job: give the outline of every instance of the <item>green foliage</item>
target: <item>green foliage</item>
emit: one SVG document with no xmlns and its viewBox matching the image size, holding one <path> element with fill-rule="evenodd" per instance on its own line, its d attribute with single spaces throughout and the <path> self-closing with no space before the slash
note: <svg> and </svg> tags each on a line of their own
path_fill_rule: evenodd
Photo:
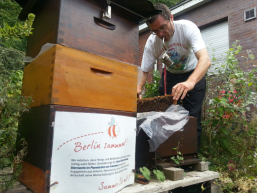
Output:
<svg viewBox="0 0 257 193">
<path fill-rule="evenodd" d="M 21 91 L 21 88 L 23 73 L 21 70 L 11 70 L 6 73 L 1 73 L 0 80 L 0 169 L 7 167 L 14 167 L 14 164 L 18 164 L 25 155 L 26 147 L 16 155 L 15 152 L 15 148 L 19 117 L 21 113 L 28 110 L 28 105 L 31 100 L 25 98 L 20 95 Z M 0 180 L 6 182 L 1 184 L 3 189 L 7 188 L 10 185 L 11 181 L 5 181 L 5 175 Z M 12 178 L 17 174 L 18 170 L 15 170 L 15 174 Z M 6 70 L 1 69 L 1 72 Z"/>
<path fill-rule="evenodd" d="M 145 178 L 145 179 L 150 180 L 150 177 L 151 173 L 149 169 L 145 167 L 141 168 L 140 167 L 140 171 Z"/>
<path fill-rule="evenodd" d="M 179 153 L 175 156 L 172 156 L 171 159 L 177 164 L 181 163 L 179 162 L 182 161 L 184 160 L 182 153 L 181 155 L 181 152 L 177 152 Z"/>
<path fill-rule="evenodd" d="M 230 191 L 237 186 L 236 182 L 241 178 L 248 175 L 257 176 L 257 160 L 254 155 L 257 150 L 257 121 L 255 111 L 256 110 L 257 98 L 256 90 L 257 86 L 256 67 L 253 66 L 251 61 L 254 57 L 249 50 L 248 55 L 244 57 L 245 61 L 244 65 L 238 61 L 238 56 L 242 49 L 243 48 L 236 41 L 226 54 L 226 57 L 222 63 L 218 74 L 209 76 L 207 78 L 207 89 L 206 96 L 203 107 L 202 119 L 203 127 L 201 145 L 200 151 L 202 156 L 208 161 L 211 162 L 210 168 L 223 173 L 226 172 L 232 183 L 228 183 L 226 187 Z"/>
<path fill-rule="evenodd" d="M 20 7 L 18 3 L 13 0 L 0 0 L 0 27 L 2 28 L 5 22 L 6 23 L 10 25 L 8 26 L 14 26 L 15 24 L 15 23 L 19 22 L 18 17 L 19 14 L 22 8 Z M 21 51 L 26 51 L 27 38 L 25 37 L 18 41 L 12 42 L 12 47 Z M 0 47 L 1 45 L 2 43 L 0 43 Z M 1 38 L 0 41 L 1 42 Z"/>
<path fill-rule="evenodd" d="M 2 41 L 0 47 L 0 169 L 10 168 L 13 169 L 14 174 L 9 177 L 3 174 L 0 178 L 0 191 L 3 191 L 11 187 L 17 179 L 21 167 L 20 163 L 26 154 L 27 146 L 26 142 L 22 139 L 19 143 L 24 148 L 15 154 L 16 139 L 20 114 L 28 110 L 31 99 L 22 97 L 21 95 L 21 91 L 24 63 L 22 62 L 25 54 L 17 49 L 11 48 L 11 46 L 17 47 L 16 42 L 21 41 L 22 38 L 31 34 L 31 26 L 35 16 L 30 14 L 30 19 L 22 23 L 17 23 L 12 27 L 8 24 L 6 22 L 0 25 L 0 40 Z M 7 7 L 13 5 L 13 1 L 8 0 L 0 1 L 0 5 L 4 5 Z M 5 48 L 1 45 L 7 46 Z"/>
<path fill-rule="evenodd" d="M 22 139 L 20 143 L 23 147 L 23 149 L 17 153 L 17 155 L 13 158 L 12 165 L 11 167 L 4 167 L 6 168 L 13 169 L 13 173 L 11 176 L 6 174 L 5 172 L 1 172 L 0 181 L 0 192 L 1 192 L 10 188 L 13 187 L 14 183 L 16 182 L 18 177 L 20 173 L 22 168 L 21 169 L 21 164 L 20 164 L 27 153 L 27 143 L 23 140 Z"/>
<path fill-rule="evenodd" d="M 20 7 L 18 3 L 17 3 L 13 0 L 1 0 L 0 3 L 0 21 L 4 21 L 8 23 L 10 25 L 14 25 L 18 20 L 18 16 L 22 8 Z M 0 27 L 2 27 L 2 23 L 0 23 Z"/>
<path fill-rule="evenodd" d="M 149 180 L 154 177 L 158 178 L 156 179 L 163 182 L 164 182 L 165 178 L 165 176 L 163 172 L 159 170 L 155 169 L 153 171 L 153 176 L 150 170 L 148 168 L 144 167 L 143 168 L 139 168 L 140 172 L 141 172 L 145 179 Z M 136 174 L 136 178 L 138 177 Z"/>
<path fill-rule="evenodd" d="M 146 82 L 145 87 L 145 91 L 146 91 L 144 96 L 142 97 L 145 98 L 149 98 L 157 96 L 159 96 L 159 90 L 158 92 L 159 84 L 161 77 L 160 73 L 157 69 L 156 71 L 153 71 L 153 83 L 150 83 Z"/>
<path fill-rule="evenodd" d="M 256 193 L 257 191 L 256 181 L 256 177 L 252 176 L 239 176 L 237 179 L 233 180 L 228 176 L 231 174 L 225 173 L 221 173 L 220 176 L 219 180 L 217 183 L 222 185 L 222 189 L 224 193 L 232 193 L 236 192 L 247 193 Z"/>
<path fill-rule="evenodd" d="M 178 147 L 172 149 L 177 151 L 177 155 L 176 156 L 172 156 L 171 159 L 177 164 L 179 164 L 181 160 L 182 162 L 184 160 L 183 155 L 179 150 L 180 142 L 179 140 L 178 145 Z"/>
<path fill-rule="evenodd" d="M 20 96 L 20 92 L 22 75 L 22 71 L 13 71 L 10 73 L 10 77 L 6 76 L 1 76 L 0 81 L 0 89 L 1 87 L 0 96 L 0 115 L 1 113 L 0 125 L 0 169 L 7 167 L 14 166 L 15 163 L 18 168 L 17 164 L 21 162 L 21 160 L 25 155 L 26 148 L 20 151 L 18 155 L 15 155 L 15 147 L 17 132 L 18 125 L 18 121 L 20 113 L 26 111 L 28 107 L 28 99 L 24 99 L 24 98 Z M 1 180 L 6 183 L 1 183 L 3 189 L 7 188 L 15 181 L 9 181 L 3 180 L 7 177 L 3 176 Z M 15 170 L 14 175 L 12 178 L 17 175 L 18 170 Z"/>
<path fill-rule="evenodd" d="M 183 0 L 150 0 L 153 4 L 162 3 L 168 6 L 169 7 L 170 7 L 182 1 Z"/>
<path fill-rule="evenodd" d="M 165 176 L 163 172 L 159 170 L 153 170 L 153 172 L 158 180 L 164 182 L 165 178 Z"/>
<path fill-rule="evenodd" d="M 34 14 L 29 14 L 28 16 L 28 20 L 27 20 L 24 22 L 19 22 L 15 23 L 15 25 L 11 27 L 8 23 L 4 22 L 2 28 L 0 28 L 0 38 L 2 41 L 1 43 L 6 46 L 10 48 L 13 42 L 21 41 L 21 38 L 28 36 L 31 34 L 32 34 L 32 26 L 35 16 Z"/>
<path fill-rule="evenodd" d="M 0 61 L 1 67 L 0 75 L 5 74 L 11 73 L 10 72 L 10 70 L 22 70 L 24 67 L 23 59 L 24 57 L 24 52 L 22 52 L 18 50 L 12 48 L 8 48 L 0 47 Z"/>
</svg>

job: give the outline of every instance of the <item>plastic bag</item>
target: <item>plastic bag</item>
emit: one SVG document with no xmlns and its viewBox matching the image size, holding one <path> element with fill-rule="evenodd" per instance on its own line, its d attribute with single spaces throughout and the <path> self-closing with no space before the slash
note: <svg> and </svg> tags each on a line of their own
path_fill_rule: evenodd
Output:
<svg viewBox="0 0 257 193">
<path fill-rule="evenodd" d="M 159 146 L 161 144 L 165 141 L 174 133 L 179 130 L 183 129 L 183 126 L 188 122 L 189 118 L 189 112 L 179 105 L 172 105 L 165 111 L 167 112 L 156 112 L 138 113 L 137 118 L 137 122 L 142 122 L 143 119 L 143 123 L 139 125 L 139 127 L 137 131 L 137 135 L 141 129 L 143 129 L 145 133 L 149 136 L 150 140 L 148 140 L 150 146 L 150 150 L 148 151 L 152 152 L 156 150 Z"/>
</svg>

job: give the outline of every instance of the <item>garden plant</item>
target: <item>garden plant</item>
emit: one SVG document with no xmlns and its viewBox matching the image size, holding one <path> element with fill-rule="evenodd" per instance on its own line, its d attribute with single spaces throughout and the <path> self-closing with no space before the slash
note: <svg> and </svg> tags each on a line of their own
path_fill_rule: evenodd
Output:
<svg viewBox="0 0 257 193">
<path fill-rule="evenodd" d="M 22 160 L 25 157 L 27 149 L 27 144 L 25 140 L 17 142 L 23 144 L 23 149 L 18 152 L 15 151 L 17 131 L 18 131 L 18 125 L 21 113 L 29 110 L 30 98 L 21 97 L 21 90 L 24 64 L 23 60 L 25 53 L 19 49 L 22 44 L 20 42 L 27 36 L 31 34 L 31 27 L 35 16 L 31 13 L 28 20 L 24 22 L 17 22 L 12 26 L 7 23 L 0 23 L 0 173 L 0 192 L 1 192 L 12 187 L 15 182 L 20 171 Z M 2 1 L 0 5 L 7 6 L 13 6 L 13 1 Z M 6 175 L 5 171 L 13 171 L 13 175 Z M 17 8 L 16 4 L 14 8 Z"/>
<path fill-rule="evenodd" d="M 153 72 L 149 74 L 151 75 L 152 73 L 153 77 L 153 82 L 151 83 L 146 82 L 145 87 L 145 95 L 144 93 L 143 98 L 149 98 L 157 96 L 159 96 L 159 90 L 158 92 L 159 84 L 161 77 L 160 72 L 157 70 L 156 70 L 154 71 Z"/>
<path fill-rule="evenodd" d="M 253 61 L 254 57 L 249 50 L 246 56 L 239 57 L 242 49 L 237 40 L 226 53 L 226 57 L 222 61 L 215 65 L 215 57 L 213 60 L 214 66 L 219 66 L 216 70 L 215 74 L 209 74 L 207 77 L 207 90 L 203 108 L 202 118 L 203 128 L 200 152 L 204 159 L 210 162 L 210 168 L 221 173 L 221 185 L 224 192 L 257 192 L 257 183 L 256 179 L 257 173 L 257 160 L 256 156 L 257 148 L 257 125 L 256 112 L 257 96 L 256 92 L 257 86 L 256 67 Z"/>
</svg>

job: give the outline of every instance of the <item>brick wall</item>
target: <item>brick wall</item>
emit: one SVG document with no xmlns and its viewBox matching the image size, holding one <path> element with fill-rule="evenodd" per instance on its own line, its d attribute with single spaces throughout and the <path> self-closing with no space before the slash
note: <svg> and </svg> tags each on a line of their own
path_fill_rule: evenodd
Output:
<svg viewBox="0 0 257 193">
<path fill-rule="evenodd" d="M 138 61 L 139 66 L 141 66 L 142 58 L 144 50 L 145 45 L 147 40 L 150 35 L 150 31 L 148 30 L 146 31 L 141 33 L 139 37 L 139 63 Z M 152 82 L 153 80 L 153 76 L 152 74 L 153 68 L 148 75 L 147 82 Z M 159 70 L 161 74 L 162 72 L 162 63 L 159 61 L 158 60 L 157 66 L 157 70 Z"/>
<path fill-rule="evenodd" d="M 251 50 L 253 54 L 257 57 L 257 18 L 246 22 L 244 20 L 244 11 L 252 8 L 257 7 L 257 0 L 232 0 L 234 1 L 228 0 L 214 0 L 201 6 L 195 9 L 190 11 L 175 18 L 177 20 L 182 19 L 186 19 L 192 21 L 200 28 L 211 24 L 223 19 L 228 19 L 229 43 L 229 47 L 231 47 L 233 42 L 239 39 L 239 44 L 244 48 L 237 57 L 240 62 L 243 61 L 242 56 L 247 56 L 247 50 Z M 257 58 L 253 63 L 257 64 Z M 242 67 L 247 68 L 243 64 Z"/>
<path fill-rule="evenodd" d="M 238 56 L 239 61 L 242 61 L 242 56 L 248 55 L 246 50 L 250 50 L 255 56 L 257 58 L 257 18 L 246 22 L 244 20 L 244 10 L 247 10 L 257 6 L 257 0 L 214 0 L 212 1 L 192 10 L 181 15 L 175 18 L 175 20 L 184 19 L 190 20 L 196 24 L 199 28 L 207 26 L 224 19 L 228 20 L 229 34 L 229 46 L 231 47 L 232 43 L 239 39 L 240 43 L 244 50 L 240 52 L 242 53 Z M 144 44 L 146 40 L 149 35 L 149 32 L 145 32 L 139 35 L 139 40 L 140 48 Z M 142 57 L 143 49 L 139 48 L 139 63 L 141 66 L 141 61 Z M 257 64 L 257 59 L 256 59 L 251 63 Z"/>
<path fill-rule="evenodd" d="M 145 45 L 147 40 L 150 35 L 150 31 L 148 29 L 147 31 L 140 34 L 139 39 L 139 61 L 138 63 L 140 67 L 141 65 L 141 63 L 144 50 Z M 152 69 L 148 75 L 147 82 L 152 82 L 153 80 L 152 71 L 153 71 Z"/>
</svg>

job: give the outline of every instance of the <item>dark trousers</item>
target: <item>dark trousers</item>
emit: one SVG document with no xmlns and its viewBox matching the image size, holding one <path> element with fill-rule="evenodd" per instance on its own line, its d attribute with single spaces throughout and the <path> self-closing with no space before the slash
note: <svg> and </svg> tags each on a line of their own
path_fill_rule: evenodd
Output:
<svg viewBox="0 0 257 193">
<path fill-rule="evenodd" d="M 201 126 L 201 113 L 203 101 L 205 96 L 206 86 L 206 81 L 204 76 L 195 86 L 192 90 L 187 93 L 186 97 L 182 100 L 178 99 L 178 104 L 182 106 L 187 110 L 189 111 L 189 115 L 197 118 L 197 124 L 198 144 L 198 150 L 200 146 L 200 137 L 202 129 Z M 179 83 L 186 81 L 188 78 L 193 72 L 193 71 L 187 73 L 181 74 L 173 74 L 168 71 L 167 70 L 167 75 L 166 79 L 167 83 L 166 87 L 166 91 L 168 95 L 172 93 L 172 87 Z M 159 86 L 159 91 L 160 95 L 164 95 L 164 73 L 162 73 L 162 75 Z"/>
</svg>

